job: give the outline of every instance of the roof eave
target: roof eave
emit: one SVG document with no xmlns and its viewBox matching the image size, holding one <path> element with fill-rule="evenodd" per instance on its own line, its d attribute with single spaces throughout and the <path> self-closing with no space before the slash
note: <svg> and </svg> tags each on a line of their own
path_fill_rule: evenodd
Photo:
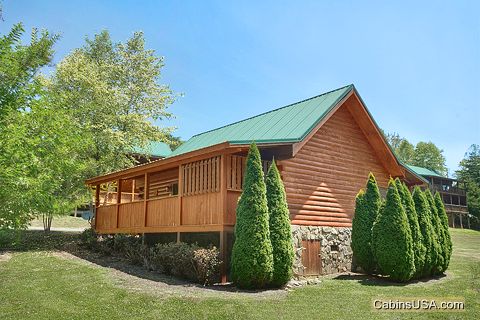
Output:
<svg viewBox="0 0 480 320">
<path fill-rule="evenodd" d="M 113 172 L 103 175 L 98 176 L 85 180 L 85 185 L 94 185 L 99 184 L 110 181 L 131 177 L 143 172 L 148 172 L 154 169 L 158 169 L 165 166 L 169 165 L 201 155 L 211 153 L 219 152 L 226 149 L 231 146 L 229 142 L 221 142 L 221 143 L 203 148 L 195 150 L 174 156 L 160 159 L 153 161 L 149 163 L 136 166 Z"/>
</svg>

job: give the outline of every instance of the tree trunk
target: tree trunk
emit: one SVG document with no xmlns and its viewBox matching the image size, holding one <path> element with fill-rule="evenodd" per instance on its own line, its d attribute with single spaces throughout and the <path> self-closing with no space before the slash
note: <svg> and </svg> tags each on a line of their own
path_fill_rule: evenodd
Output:
<svg viewBox="0 0 480 320">
<path fill-rule="evenodd" d="M 47 213 L 42 215 L 43 223 L 43 227 L 45 232 L 49 232 L 51 230 L 51 226 L 53 218 L 53 214 L 49 213 Z"/>
</svg>

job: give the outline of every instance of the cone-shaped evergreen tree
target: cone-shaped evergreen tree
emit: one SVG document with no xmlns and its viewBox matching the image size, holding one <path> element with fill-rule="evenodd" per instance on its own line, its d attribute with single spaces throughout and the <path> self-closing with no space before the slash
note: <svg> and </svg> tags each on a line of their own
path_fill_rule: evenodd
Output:
<svg viewBox="0 0 480 320">
<path fill-rule="evenodd" d="M 427 276 L 431 275 L 431 271 L 434 265 L 435 257 L 435 252 L 433 246 L 433 241 L 432 234 L 434 233 L 433 228 L 431 222 L 428 202 L 424 194 L 420 188 L 416 186 L 413 192 L 413 198 L 418 219 L 419 225 L 422 235 L 424 245 L 426 249 L 424 268 L 421 272 L 416 271 L 418 276 Z"/>
<path fill-rule="evenodd" d="M 428 188 L 425 192 L 426 199 L 429 205 L 430 211 L 430 217 L 434 233 L 433 234 L 432 241 L 435 254 L 434 266 L 432 270 L 432 274 L 439 274 L 443 272 L 444 260 L 442 243 L 444 243 L 443 236 L 443 230 L 433 196 Z"/>
<path fill-rule="evenodd" d="M 270 283 L 272 277 L 273 267 L 273 259 L 269 228 L 269 219 L 266 195 L 266 186 L 264 180 L 260 155 L 259 151 L 255 143 L 252 143 L 248 154 L 242 194 L 241 193 L 236 212 L 235 239 L 234 245 L 232 250 L 231 267 L 231 272 L 232 280 L 239 288 L 261 288 Z"/>
<path fill-rule="evenodd" d="M 292 278 L 293 272 L 292 268 L 294 255 L 290 220 L 289 213 L 284 186 L 274 160 L 273 160 L 266 177 L 267 203 L 268 203 L 269 217 L 270 236 L 273 252 L 273 273 L 271 285 L 275 287 L 279 287 L 285 284 Z"/>
<path fill-rule="evenodd" d="M 357 196 L 356 201 L 355 215 L 352 222 L 352 241 L 351 245 L 353 252 L 355 261 L 363 270 L 365 272 L 370 274 L 375 270 L 376 264 L 372 246 L 372 229 L 374 222 L 377 217 L 381 203 L 381 198 L 377 183 L 374 175 L 370 172 L 367 182 L 366 189 L 365 191 L 361 190 Z"/>
<path fill-rule="evenodd" d="M 380 272 L 385 275 L 389 275 L 392 280 L 404 282 L 412 278 L 415 272 L 414 258 L 412 238 L 407 216 L 404 209 L 397 189 L 394 180 L 390 179 L 387 192 L 385 205 L 383 209 L 379 214 L 373 226 L 372 233 L 373 248 Z"/>
<path fill-rule="evenodd" d="M 437 210 L 441 223 L 443 230 L 443 242 L 444 240 L 443 247 L 444 263 L 442 271 L 446 271 L 448 267 L 452 252 L 452 243 L 450 234 L 449 229 L 448 218 L 445 209 L 444 204 L 440 195 L 437 191 L 434 198 Z"/>
<path fill-rule="evenodd" d="M 398 190 L 405 210 L 407 215 L 410 228 L 412 236 L 414 257 L 415 268 L 416 272 L 416 276 L 420 276 L 422 271 L 424 267 L 425 261 L 426 249 L 424 243 L 422 234 L 419 227 L 418 218 L 415 208 L 415 204 L 413 200 L 412 196 L 407 186 L 403 183 L 397 178 L 395 181 Z"/>
</svg>

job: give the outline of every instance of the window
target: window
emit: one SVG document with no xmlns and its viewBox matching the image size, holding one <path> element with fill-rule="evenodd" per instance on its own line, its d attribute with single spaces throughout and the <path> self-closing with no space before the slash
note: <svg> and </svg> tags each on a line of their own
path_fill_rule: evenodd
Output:
<svg viewBox="0 0 480 320">
<path fill-rule="evenodd" d="M 171 194 L 174 195 L 178 195 L 178 182 L 174 182 L 176 183 L 172 183 L 171 188 Z"/>
<path fill-rule="evenodd" d="M 148 181 L 148 199 L 156 199 L 169 197 L 178 195 L 178 169 L 172 169 L 153 173 L 149 174 Z"/>
</svg>

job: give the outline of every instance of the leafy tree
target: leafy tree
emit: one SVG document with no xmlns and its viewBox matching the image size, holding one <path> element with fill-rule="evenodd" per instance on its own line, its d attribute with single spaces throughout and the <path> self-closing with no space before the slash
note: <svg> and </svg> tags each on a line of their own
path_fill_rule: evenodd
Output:
<svg viewBox="0 0 480 320">
<path fill-rule="evenodd" d="M 176 97 L 167 86 L 159 84 L 163 62 L 163 58 L 156 56 L 153 50 L 146 49 L 143 34 L 139 31 L 124 43 L 114 43 L 107 31 L 103 31 L 91 39 L 86 39 L 86 43 L 82 48 L 75 50 L 59 63 L 52 77 L 46 81 L 51 105 L 58 110 L 69 113 L 76 124 L 83 129 L 83 142 L 89 146 L 86 154 L 90 170 L 84 174 L 88 177 L 130 166 L 134 163 L 134 158 L 130 155 L 136 147 L 145 148 L 150 141 L 161 141 L 170 142 L 172 128 L 157 127 L 152 121 L 167 119 L 173 115 L 166 110 Z"/>
<path fill-rule="evenodd" d="M 395 150 L 399 147 L 400 143 L 405 139 L 401 137 L 400 136 L 398 133 L 385 133 L 382 129 L 381 131 L 387 141 L 391 147 Z"/>
<path fill-rule="evenodd" d="M 277 288 L 285 284 L 292 278 L 293 272 L 292 268 L 294 255 L 292 237 L 291 227 L 285 189 L 275 162 L 273 160 L 266 177 L 266 187 L 269 216 L 269 222 L 270 236 L 273 252 L 273 274 L 271 284 Z"/>
<path fill-rule="evenodd" d="M 439 149 L 434 143 L 430 142 L 418 142 L 415 148 L 415 152 L 413 160 L 411 164 L 414 165 L 430 169 L 446 176 L 448 175 L 448 170 L 445 163 L 445 158 L 443 155 L 443 150 Z"/>
<path fill-rule="evenodd" d="M 255 143 L 252 143 L 248 154 L 244 181 L 243 190 L 238 203 L 236 213 L 235 240 L 232 251 L 231 266 L 231 273 L 233 282 L 240 288 L 262 288 L 269 284 L 272 278 L 273 268 L 273 261 L 272 246 L 270 238 L 269 225 L 269 218 L 266 194 L 266 186 L 264 180 L 260 155 L 259 151 Z"/>
<path fill-rule="evenodd" d="M 54 35 L 50 35 L 47 31 L 39 32 L 34 28 L 31 34 L 30 43 L 26 45 L 21 42 L 24 31 L 22 24 L 16 24 L 8 34 L 0 37 L 0 134 L 2 142 L 0 146 L 0 179 L 1 183 L 0 194 L 0 228 L 25 228 L 34 215 L 31 206 L 35 199 L 31 197 L 32 185 L 28 174 L 35 163 L 31 152 L 40 151 L 29 148 L 28 140 L 38 138 L 29 134 L 27 124 L 32 118 L 30 111 L 42 92 L 42 86 L 37 80 L 37 75 L 41 68 L 49 64 L 53 55 L 53 46 L 58 37 Z"/>
<path fill-rule="evenodd" d="M 415 151 L 414 147 L 411 143 L 406 140 L 403 140 L 397 150 L 397 154 L 399 155 L 400 159 L 406 163 L 412 163 L 415 155 Z"/>
<path fill-rule="evenodd" d="M 480 145 L 472 144 L 465 154 L 464 158 L 459 165 L 460 169 L 456 173 L 457 178 L 461 181 L 465 182 L 467 190 L 467 203 L 469 214 L 474 215 L 472 216 L 476 217 L 477 224 L 480 220 Z"/>
<path fill-rule="evenodd" d="M 406 212 L 412 236 L 415 268 L 417 276 L 421 275 L 421 271 L 423 270 L 425 263 L 426 248 L 425 247 L 423 237 L 420 228 L 413 198 L 407 186 L 403 183 L 397 178 L 395 181 L 397 189 L 399 192 L 402 202 L 402 204 Z"/>
<path fill-rule="evenodd" d="M 394 180 L 390 179 L 387 192 L 385 205 L 383 209 L 379 214 L 373 226 L 372 233 L 372 239 L 375 256 L 381 273 L 385 275 L 389 275 L 392 280 L 404 282 L 412 278 L 415 272 L 414 256 L 412 238 L 407 216 L 402 205 L 401 199 L 396 186 Z"/>
<path fill-rule="evenodd" d="M 38 32 L 37 28 L 32 30 L 29 45 L 23 45 L 21 39 L 25 31 L 23 25 L 20 23 L 13 26 L 12 30 L 6 35 L 0 37 L 0 128 L 6 125 L 6 117 L 11 112 L 17 113 L 23 110 L 27 110 L 32 102 L 34 101 L 39 89 L 38 83 L 34 79 L 42 67 L 46 66 L 50 63 L 53 56 L 53 46 L 58 39 L 58 35 L 51 35 L 46 31 Z"/>
<path fill-rule="evenodd" d="M 376 265 L 375 258 L 372 246 L 372 227 L 378 214 L 381 203 L 381 198 L 377 183 L 374 175 L 370 172 L 366 186 L 366 191 L 360 190 L 357 196 L 356 201 L 355 215 L 352 222 L 352 244 L 351 244 L 355 259 L 355 262 L 367 273 L 372 273 L 375 269 Z"/>
<path fill-rule="evenodd" d="M 456 173 L 458 179 L 463 181 L 470 180 L 480 186 L 480 145 L 472 144 L 464 155 L 464 159 L 461 160 L 459 165 L 460 169 Z"/>
<path fill-rule="evenodd" d="M 168 137 L 169 145 L 172 151 L 176 149 L 185 142 L 180 138 L 181 137 L 171 135 L 169 136 Z"/>
<path fill-rule="evenodd" d="M 425 262 L 424 267 L 422 271 L 417 271 L 417 275 L 426 276 L 430 275 L 435 263 L 436 259 L 436 252 L 434 246 L 433 240 L 433 236 L 434 232 L 430 216 L 430 210 L 428 202 L 425 195 L 417 185 L 414 189 L 412 196 L 414 201 L 420 229 L 422 234 L 424 245 L 426 249 Z"/>
<path fill-rule="evenodd" d="M 443 150 L 439 149 L 433 142 L 418 142 L 415 148 L 407 139 L 400 137 L 398 133 L 394 133 L 392 134 L 384 134 L 386 139 L 399 159 L 405 163 L 410 165 L 414 165 L 430 169 L 444 175 L 448 175 L 448 170 L 445 163 L 445 158 L 443 155 Z"/>
<path fill-rule="evenodd" d="M 412 164 L 415 152 L 415 148 L 407 139 L 400 137 L 398 133 L 391 134 L 386 134 L 386 138 L 389 143 L 397 156 L 399 157 L 399 159 L 408 164 Z"/>
<path fill-rule="evenodd" d="M 103 32 L 91 40 L 87 39 L 85 47 L 76 50 L 59 63 L 52 75 L 48 77 L 39 74 L 39 70 L 50 62 L 53 51 L 52 47 L 57 37 L 33 30 L 31 45 L 23 46 L 20 41 L 23 30 L 20 24 L 0 40 L 0 132 L 2 139 L 0 146 L 0 178 L 3 183 L 0 192 L 0 227 L 17 228 L 25 227 L 34 215 L 44 215 L 45 229 L 49 229 L 53 215 L 67 213 L 77 204 L 92 198 L 83 182 L 86 178 L 130 165 L 134 160 L 131 154 L 135 147 L 145 147 L 152 139 L 170 142 L 170 128 L 159 128 L 152 123 L 171 116 L 166 107 L 175 100 L 175 96 L 168 87 L 159 84 L 160 72 L 163 65 L 163 58 L 156 57 L 153 51 L 144 49 L 143 34 L 137 33 L 125 43 L 112 44 L 108 32 Z"/>
<path fill-rule="evenodd" d="M 432 271 L 434 274 L 438 274 L 442 272 L 442 267 L 445 263 L 443 258 L 444 256 L 442 244 L 444 241 L 443 237 L 444 235 L 442 226 L 435 203 L 433 196 L 429 189 L 425 190 L 425 194 L 430 210 L 430 217 L 433 229 L 432 240 L 435 254 L 434 267 Z"/>
<path fill-rule="evenodd" d="M 452 252 L 452 243 L 450 234 L 449 229 L 448 219 L 442 198 L 438 192 L 436 192 L 434 197 L 435 203 L 437 210 L 438 215 L 440 219 L 443 235 L 443 242 L 440 244 L 442 245 L 443 261 L 444 263 L 441 270 L 446 271 L 449 265 L 450 260 Z"/>
<path fill-rule="evenodd" d="M 77 206 L 90 200 L 88 191 L 84 184 L 82 174 L 85 170 L 86 163 L 83 158 L 85 150 L 81 140 L 81 128 L 74 126 L 67 114 L 55 113 L 55 110 L 43 105 L 41 98 L 24 117 L 26 134 L 29 138 L 25 139 L 25 145 L 30 151 L 30 164 L 23 177 L 29 182 L 29 188 L 25 190 L 27 196 L 29 200 L 29 206 L 34 214 L 43 216 L 44 230 L 50 231 L 53 216 L 69 214 Z"/>
</svg>

